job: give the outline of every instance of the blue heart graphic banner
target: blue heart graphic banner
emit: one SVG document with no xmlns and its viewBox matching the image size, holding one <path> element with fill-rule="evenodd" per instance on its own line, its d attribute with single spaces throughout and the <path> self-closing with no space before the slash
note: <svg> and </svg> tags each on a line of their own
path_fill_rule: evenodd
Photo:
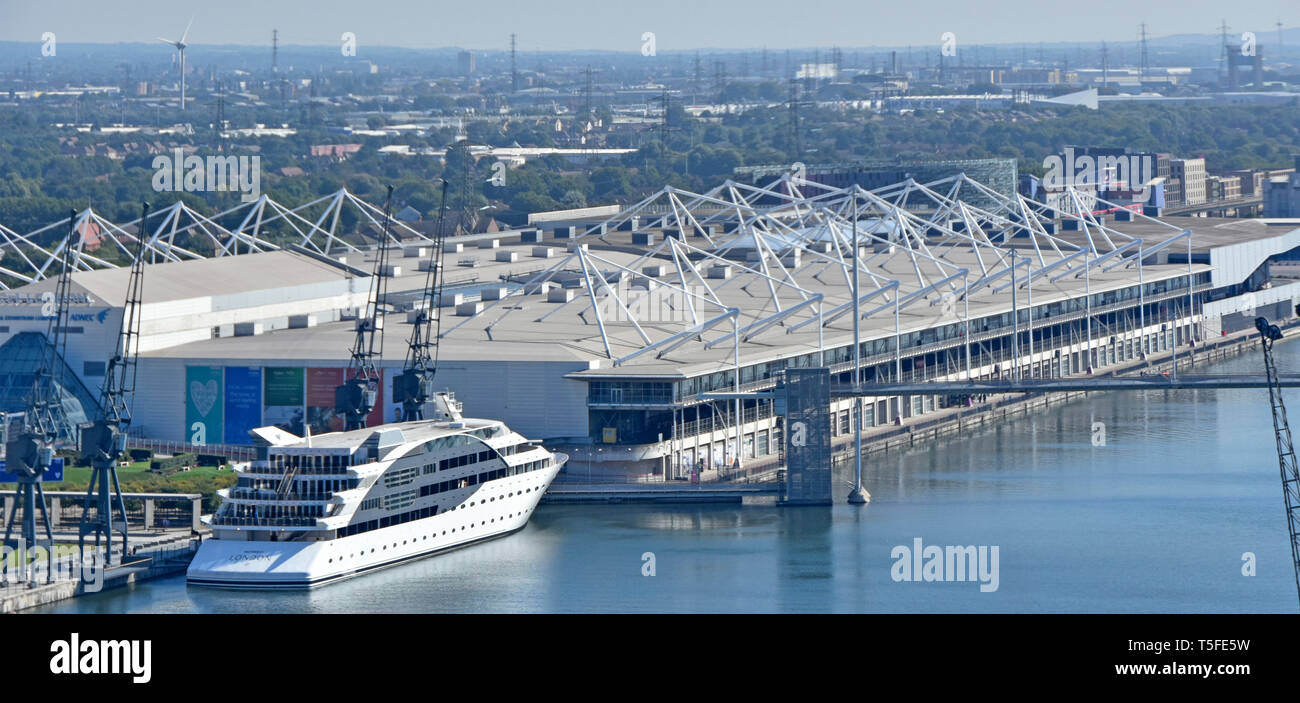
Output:
<svg viewBox="0 0 1300 703">
<path fill-rule="evenodd" d="M 223 368 L 218 366 L 187 366 L 186 370 L 185 397 L 185 436 L 188 442 L 201 445 L 221 442 L 223 438 L 224 395 L 223 382 Z"/>
</svg>

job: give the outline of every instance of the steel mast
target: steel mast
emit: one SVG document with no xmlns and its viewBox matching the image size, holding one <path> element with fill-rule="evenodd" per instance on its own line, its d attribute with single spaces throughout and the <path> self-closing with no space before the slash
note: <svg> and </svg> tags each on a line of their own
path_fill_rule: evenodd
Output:
<svg viewBox="0 0 1300 703">
<path fill-rule="evenodd" d="M 115 532 L 121 536 L 121 561 L 128 553 L 128 526 L 123 498 L 117 473 L 117 463 L 126 452 L 128 433 L 132 418 L 133 396 L 137 372 L 142 311 L 142 289 L 144 258 L 144 244 L 149 203 L 142 203 L 140 223 L 136 235 L 136 249 L 129 274 L 124 307 L 114 354 L 108 362 L 100 395 L 100 417 L 81 428 L 79 453 L 82 462 L 90 465 L 92 469 L 79 528 L 79 547 L 84 555 L 86 537 L 93 534 L 97 553 L 103 540 L 108 549 L 105 564 L 112 564 L 112 543 Z"/>
<path fill-rule="evenodd" d="M 1258 317 L 1254 323 L 1260 333 L 1269 387 L 1269 392 L 1288 528 L 1290 546 L 1295 570 L 1297 594 L 1300 598 L 1300 470 L 1297 466 L 1297 460 L 1272 350 L 1274 342 L 1284 337 L 1277 325 L 1270 325 L 1264 317 Z"/>
<path fill-rule="evenodd" d="M 382 336 L 383 316 L 380 308 L 385 302 L 388 268 L 388 246 L 393 186 L 389 185 L 387 191 L 383 225 L 370 284 L 366 310 L 356 319 L 356 333 L 345 383 L 335 388 L 335 410 L 345 419 L 345 431 L 365 428 L 368 416 L 377 404 L 380 378 L 374 361 L 382 356 Z"/>
<path fill-rule="evenodd" d="M 853 313 L 853 336 L 854 384 L 860 386 L 862 382 L 861 361 L 860 312 L 860 280 L 858 223 L 859 219 L 858 200 L 858 187 L 855 183 L 853 187 L 852 257 L 853 275 L 852 279 Z M 856 419 L 852 422 L 855 435 L 855 480 L 854 487 L 848 497 L 849 504 L 867 504 L 870 500 L 870 493 L 863 487 L 862 480 L 864 416 L 864 408 L 862 396 L 858 394 L 855 399 L 855 407 Z"/>
</svg>

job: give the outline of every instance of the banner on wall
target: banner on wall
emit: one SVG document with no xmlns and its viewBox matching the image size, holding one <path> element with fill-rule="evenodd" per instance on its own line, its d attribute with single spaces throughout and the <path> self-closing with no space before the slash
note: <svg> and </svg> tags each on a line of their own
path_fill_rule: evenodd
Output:
<svg viewBox="0 0 1300 703">
<path fill-rule="evenodd" d="M 258 367 L 226 367 L 225 372 L 224 442 L 230 444 L 251 444 L 250 431 L 262 426 L 262 369 Z"/>
<path fill-rule="evenodd" d="M 305 435 L 305 372 L 304 368 L 280 367 L 266 367 L 263 371 L 264 387 L 262 415 L 262 422 L 267 425 L 274 425 L 298 436 Z"/>
<path fill-rule="evenodd" d="M 54 457 L 51 462 L 50 468 L 45 473 L 42 480 L 46 483 L 55 483 L 64 481 L 64 469 L 65 463 L 63 458 L 59 457 Z M 0 483 L 14 483 L 18 480 L 15 474 L 10 473 L 5 470 L 5 464 L 4 460 L 0 460 Z"/>
<path fill-rule="evenodd" d="M 342 431 L 344 427 L 344 418 L 335 412 L 335 389 L 345 381 L 346 368 L 307 368 L 306 373 L 306 420 L 314 434 Z M 376 405 L 367 418 L 367 425 L 374 426 L 383 423 L 386 394 L 384 384 L 380 383 Z"/>
<path fill-rule="evenodd" d="M 314 435 L 344 430 L 344 419 L 335 412 L 335 389 L 344 382 L 344 369 L 334 368 L 307 368 L 306 373 L 306 420 Z"/>
<path fill-rule="evenodd" d="M 185 398 L 185 433 L 186 441 L 195 444 L 219 443 L 223 437 L 223 368 L 216 366 L 186 366 Z"/>
</svg>

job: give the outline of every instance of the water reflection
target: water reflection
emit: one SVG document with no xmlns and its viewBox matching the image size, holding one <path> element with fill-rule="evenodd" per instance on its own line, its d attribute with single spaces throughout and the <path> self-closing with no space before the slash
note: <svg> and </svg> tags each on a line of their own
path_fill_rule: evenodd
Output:
<svg viewBox="0 0 1300 703">
<path fill-rule="evenodd" d="M 45 610 L 72 612 L 1093 612 L 1292 612 L 1295 598 L 1268 406 L 1263 390 L 1096 394 L 903 451 L 869 456 L 864 481 L 874 500 L 864 508 L 838 503 L 831 508 L 782 508 L 774 506 L 542 505 L 527 529 L 510 537 L 306 593 L 261 594 L 188 588 L 177 578 L 55 605 Z M 982 594 L 975 583 L 893 582 L 891 549 L 919 538 L 932 545 L 998 545 L 1001 553 L 999 591 Z M 1259 373 L 1258 352 L 1196 370 Z M 852 481 L 851 461 L 836 466 L 836 501 L 844 501 Z M 1261 566 L 1255 578 L 1240 575 L 1240 556 L 1254 552 Z M 1296 367 L 1300 345 L 1280 345 L 1283 367 Z M 645 554 L 653 554 L 654 575 L 644 575 Z M 1094 442 L 1096 422 L 1105 426 L 1105 442 Z"/>
</svg>

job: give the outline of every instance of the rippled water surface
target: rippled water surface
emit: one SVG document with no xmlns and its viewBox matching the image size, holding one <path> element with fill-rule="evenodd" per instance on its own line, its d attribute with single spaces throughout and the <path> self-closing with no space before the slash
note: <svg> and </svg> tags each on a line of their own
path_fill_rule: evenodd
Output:
<svg viewBox="0 0 1300 703">
<path fill-rule="evenodd" d="M 799 508 L 714 506 L 542 505 L 527 529 L 507 538 L 308 592 L 264 594 L 188 588 L 180 576 L 53 605 L 49 612 L 822 612 L 1295 612 L 1297 601 L 1266 391 L 1103 393 L 911 451 L 868 458 L 866 484 L 874 500 L 866 507 Z M 926 545 L 982 545 L 999 547 L 998 589 L 985 594 L 975 582 L 896 582 L 891 576 L 893 547 L 912 544 L 917 537 Z M 1198 371 L 1262 372 L 1260 353 L 1254 351 Z M 1300 344 L 1279 346 L 1280 366 L 1300 367 Z M 1242 575 L 1243 553 L 1255 554 L 1256 576 Z M 1105 445 L 1093 446 L 1093 427 L 1104 422 Z M 848 466 L 840 468 L 840 498 L 849 491 Z M 653 553 L 654 576 L 642 575 L 645 553 Z M 1300 409 L 1300 394 L 1287 396 Z"/>
</svg>

